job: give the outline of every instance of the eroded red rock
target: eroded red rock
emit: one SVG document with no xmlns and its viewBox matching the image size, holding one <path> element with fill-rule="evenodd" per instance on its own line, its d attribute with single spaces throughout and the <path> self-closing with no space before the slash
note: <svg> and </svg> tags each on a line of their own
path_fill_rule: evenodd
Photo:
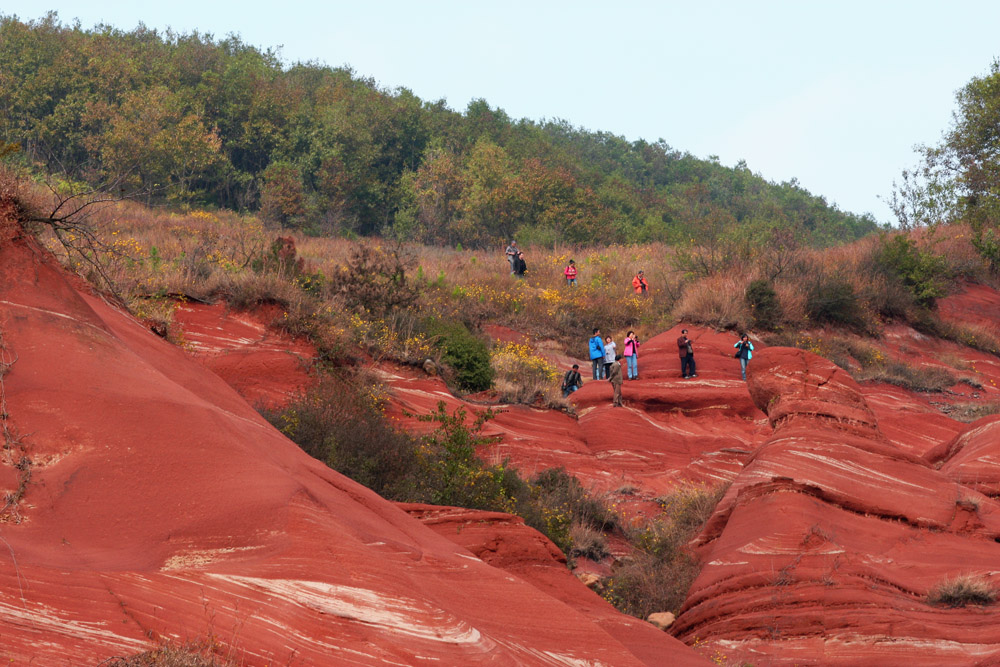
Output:
<svg viewBox="0 0 1000 667">
<path fill-rule="evenodd" d="M 974 572 L 992 578 L 1000 551 L 1000 506 L 994 500 L 956 482 L 915 455 L 898 448 L 883 435 L 856 382 L 830 362 L 801 350 L 773 348 L 757 354 L 749 377 L 750 393 L 775 425 L 775 432 L 758 450 L 729 489 L 698 541 L 704 565 L 672 630 L 682 639 L 704 638 L 709 647 L 746 661 L 774 664 L 985 664 L 1000 657 L 1000 634 L 995 627 L 1000 613 L 992 608 L 945 609 L 927 604 L 927 593 L 946 578 Z"/>
<path fill-rule="evenodd" d="M 205 366 L 221 377 L 252 405 L 280 406 L 312 384 L 314 378 L 310 371 L 317 352 L 308 341 L 280 333 L 270 324 L 284 314 L 276 309 L 263 309 L 252 312 L 231 312 L 222 304 L 181 303 L 174 313 L 175 324 L 182 329 L 185 347 Z"/>
<path fill-rule="evenodd" d="M 590 618 L 529 583 L 490 566 L 369 491 L 311 459 L 261 419 L 227 383 L 96 296 L 76 288 L 50 257 L 28 238 L 0 237 L 0 326 L 8 369 L 2 380 L 9 427 L 22 438 L 6 442 L 3 483 L 10 500 L 2 512 L 0 567 L 0 657 L 15 664 L 94 664 L 110 656 L 138 652 L 163 640 L 213 637 L 233 647 L 235 657 L 249 664 L 581 664 L 652 665 Z M 694 659 L 690 650 L 676 644 L 678 660 Z"/>
</svg>

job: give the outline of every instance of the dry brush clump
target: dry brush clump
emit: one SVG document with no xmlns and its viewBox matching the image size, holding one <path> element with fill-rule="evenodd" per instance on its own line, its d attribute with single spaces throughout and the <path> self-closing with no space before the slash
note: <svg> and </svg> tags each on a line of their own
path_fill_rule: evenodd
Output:
<svg viewBox="0 0 1000 667">
<path fill-rule="evenodd" d="M 962 607 L 970 605 L 984 606 L 993 604 L 997 598 L 997 589 L 986 576 L 967 574 L 948 578 L 936 585 L 928 594 L 927 600 L 930 604 L 951 607 Z"/>
<path fill-rule="evenodd" d="M 625 535 L 633 550 L 603 583 L 601 595 L 623 612 L 644 619 L 653 613 L 665 611 L 678 612 L 698 571 L 697 561 L 687 546 L 690 541 L 706 522 L 729 486 L 723 485 L 716 488 L 697 486 L 687 486 L 659 499 L 663 514 L 636 525 L 625 527 Z"/>
<path fill-rule="evenodd" d="M 199 642 L 191 642 L 179 645 L 172 643 L 168 643 L 158 648 L 126 657 L 113 657 L 99 663 L 97 667 L 236 667 L 245 663 L 241 660 L 237 660 L 229 655 L 232 651 L 223 650 L 214 640 Z"/>
<path fill-rule="evenodd" d="M 673 312 L 677 318 L 686 322 L 694 322 L 722 329 L 748 330 L 752 321 L 752 311 L 745 298 L 748 281 L 741 277 L 733 277 L 718 275 L 707 277 L 686 287 Z"/>
</svg>

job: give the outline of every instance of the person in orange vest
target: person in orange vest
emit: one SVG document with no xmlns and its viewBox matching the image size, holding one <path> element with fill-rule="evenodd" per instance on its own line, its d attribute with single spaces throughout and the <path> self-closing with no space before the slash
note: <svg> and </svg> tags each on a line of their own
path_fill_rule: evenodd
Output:
<svg viewBox="0 0 1000 667">
<path fill-rule="evenodd" d="M 632 284 L 636 294 L 644 294 L 648 293 L 648 284 L 644 276 L 644 273 L 641 269 L 633 279 Z"/>
</svg>

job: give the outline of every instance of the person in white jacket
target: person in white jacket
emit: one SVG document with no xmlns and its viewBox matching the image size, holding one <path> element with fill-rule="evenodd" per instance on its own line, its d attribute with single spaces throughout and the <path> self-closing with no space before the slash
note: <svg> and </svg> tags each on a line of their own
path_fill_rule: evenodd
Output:
<svg viewBox="0 0 1000 667">
<path fill-rule="evenodd" d="M 611 364 L 614 363 L 616 356 L 616 345 L 613 341 L 612 337 L 608 336 L 605 341 L 604 348 L 605 352 L 604 357 L 604 377 L 607 379 Z"/>
</svg>

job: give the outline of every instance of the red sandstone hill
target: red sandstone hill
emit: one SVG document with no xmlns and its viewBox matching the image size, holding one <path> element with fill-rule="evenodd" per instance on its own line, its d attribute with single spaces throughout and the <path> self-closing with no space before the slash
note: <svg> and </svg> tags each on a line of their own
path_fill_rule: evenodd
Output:
<svg viewBox="0 0 1000 667">
<path fill-rule="evenodd" d="M 265 422 L 227 383 L 72 279 L 3 211 L 0 215 L 0 401 L 4 440 L 0 460 L 0 485 L 7 499 L 0 513 L 0 660 L 13 664 L 80 665 L 141 651 L 165 640 L 208 638 L 229 647 L 245 664 L 355 665 L 644 665 L 706 664 L 693 650 L 647 624 L 611 612 L 562 569 L 522 578 L 493 567 L 371 492 L 312 460 Z"/>
<path fill-rule="evenodd" d="M 994 356 L 921 335 L 905 326 L 888 326 L 882 342 L 892 356 L 917 366 L 965 367 L 971 380 L 932 396 L 878 383 L 858 384 L 830 362 L 801 350 L 759 348 L 745 385 L 730 354 L 733 337 L 693 327 L 700 376 L 694 381 L 680 379 L 672 330 L 645 342 L 640 361 L 642 380 L 625 384 L 626 409 L 611 408 L 608 383 L 590 382 L 574 396 L 580 417 L 510 405 L 488 427 L 501 439 L 494 454 L 508 457 L 526 473 L 561 464 L 599 491 L 634 485 L 645 498 L 664 492 L 681 481 L 734 482 L 697 543 L 703 567 L 672 633 L 727 661 L 760 664 L 1000 664 L 997 612 L 992 607 L 946 608 L 927 604 L 928 592 L 948 578 L 969 574 L 993 581 L 1000 552 L 997 451 L 1000 446 L 1000 418 L 989 417 L 967 426 L 949 418 L 938 409 L 943 402 L 997 400 L 1000 364 Z M 550 562 L 506 545 L 507 520 L 450 514 L 450 510 L 411 510 L 441 533 L 530 581 L 532 569 L 547 573 Z M 430 411 L 439 400 L 460 404 L 437 379 L 407 369 L 385 368 L 397 415 Z M 1000 294 L 977 285 L 942 302 L 941 313 L 952 319 L 996 326 Z"/>
</svg>

